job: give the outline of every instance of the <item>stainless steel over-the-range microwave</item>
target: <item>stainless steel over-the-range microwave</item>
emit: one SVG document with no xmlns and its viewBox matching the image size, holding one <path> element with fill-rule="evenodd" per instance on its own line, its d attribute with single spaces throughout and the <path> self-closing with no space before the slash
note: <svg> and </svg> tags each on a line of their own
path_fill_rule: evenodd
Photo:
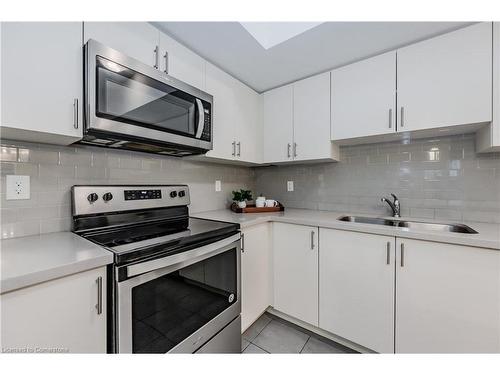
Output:
<svg viewBox="0 0 500 375">
<path fill-rule="evenodd" d="M 94 40 L 89 40 L 85 46 L 85 65 L 84 76 L 85 96 L 84 105 L 85 127 L 82 143 L 176 156 L 203 154 L 212 148 L 212 115 L 213 97 L 205 92 L 176 79 L 157 69 L 125 55 Z"/>
</svg>

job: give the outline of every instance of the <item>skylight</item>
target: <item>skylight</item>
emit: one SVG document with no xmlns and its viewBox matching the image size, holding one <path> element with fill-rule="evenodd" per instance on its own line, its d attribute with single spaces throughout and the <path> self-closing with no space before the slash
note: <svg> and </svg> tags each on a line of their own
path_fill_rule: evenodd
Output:
<svg viewBox="0 0 500 375">
<path fill-rule="evenodd" d="M 241 24 L 257 41 L 266 50 L 290 39 L 321 24 L 323 22 L 241 22 Z"/>
</svg>

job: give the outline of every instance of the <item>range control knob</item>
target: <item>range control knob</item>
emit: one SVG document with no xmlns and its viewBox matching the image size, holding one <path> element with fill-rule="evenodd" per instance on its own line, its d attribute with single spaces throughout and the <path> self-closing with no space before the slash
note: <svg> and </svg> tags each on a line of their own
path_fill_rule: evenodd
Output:
<svg viewBox="0 0 500 375">
<path fill-rule="evenodd" d="M 98 200 L 98 195 L 96 193 L 92 193 L 88 195 L 87 198 L 89 202 L 90 203 L 92 204 Z"/>
<path fill-rule="evenodd" d="M 175 191 L 171 191 L 170 193 L 170 197 L 173 198 L 177 197 L 177 192 Z"/>
<path fill-rule="evenodd" d="M 180 190 L 178 193 L 178 196 L 182 198 L 182 196 L 183 198 L 186 194 L 184 190 Z"/>
<path fill-rule="evenodd" d="M 113 196 L 111 192 L 108 192 L 104 194 L 103 197 L 102 197 L 105 202 L 107 202 L 113 199 Z"/>
</svg>

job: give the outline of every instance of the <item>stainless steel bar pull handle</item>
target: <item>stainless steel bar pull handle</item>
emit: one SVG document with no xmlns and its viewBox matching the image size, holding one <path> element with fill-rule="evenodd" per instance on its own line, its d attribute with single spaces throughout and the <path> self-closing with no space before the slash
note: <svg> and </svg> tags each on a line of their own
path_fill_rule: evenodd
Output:
<svg viewBox="0 0 500 375">
<path fill-rule="evenodd" d="M 79 110 L 78 105 L 79 101 L 76 97 L 73 102 L 73 124 L 75 129 L 78 129 L 79 127 Z"/>
<path fill-rule="evenodd" d="M 404 252 L 405 248 L 404 243 L 401 243 L 401 248 L 400 265 L 402 267 L 404 267 Z"/>
<path fill-rule="evenodd" d="M 238 142 L 237 145 L 237 150 L 238 148 L 237 155 L 239 158 L 241 155 L 241 142 Z"/>
<path fill-rule="evenodd" d="M 314 250 L 315 246 L 315 231 L 311 231 L 311 250 Z"/>
<path fill-rule="evenodd" d="M 400 114 L 401 118 L 400 120 L 400 124 L 403 129 L 404 125 L 404 107 L 401 107 Z"/>
<path fill-rule="evenodd" d="M 154 60 L 154 68 L 158 69 L 159 65 L 159 48 L 157 45 L 154 50 L 154 55 L 155 53 Z"/>
<path fill-rule="evenodd" d="M 102 305 L 103 301 L 102 294 L 102 286 L 103 288 L 102 281 L 102 277 L 98 277 L 96 280 L 97 286 L 97 302 L 96 306 L 97 312 L 98 315 L 102 314 Z"/>
<path fill-rule="evenodd" d="M 244 234 L 245 233 L 241 233 L 241 252 L 243 253 L 245 249 Z"/>
<path fill-rule="evenodd" d="M 236 156 L 236 143 L 234 140 L 232 143 L 232 156 Z"/>
<path fill-rule="evenodd" d="M 389 129 L 393 128 L 392 127 L 392 109 L 393 108 L 389 109 Z"/>
<path fill-rule="evenodd" d="M 387 242 L 386 253 L 386 264 L 389 265 L 390 263 L 390 253 L 391 245 L 390 241 Z"/>
<path fill-rule="evenodd" d="M 297 157 L 297 143 L 294 142 L 294 149 L 293 154 L 294 152 L 294 157 Z"/>
<path fill-rule="evenodd" d="M 287 145 L 287 157 L 290 158 L 291 156 L 291 145 L 289 142 Z"/>
<path fill-rule="evenodd" d="M 168 57 L 168 51 L 166 51 L 163 57 L 164 57 L 165 63 L 165 67 L 164 71 L 167 75 L 168 73 L 169 64 Z"/>
</svg>

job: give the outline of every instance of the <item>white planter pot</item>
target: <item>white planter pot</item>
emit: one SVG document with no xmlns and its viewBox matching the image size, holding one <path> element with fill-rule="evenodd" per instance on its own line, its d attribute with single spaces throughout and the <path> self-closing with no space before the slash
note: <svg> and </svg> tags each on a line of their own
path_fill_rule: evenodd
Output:
<svg viewBox="0 0 500 375">
<path fill-rule="evenodd" d="M 239 208 L 246 208 L 246 201 L 239 201 L 241 202 L 237 202 Z"/>
</svg>

